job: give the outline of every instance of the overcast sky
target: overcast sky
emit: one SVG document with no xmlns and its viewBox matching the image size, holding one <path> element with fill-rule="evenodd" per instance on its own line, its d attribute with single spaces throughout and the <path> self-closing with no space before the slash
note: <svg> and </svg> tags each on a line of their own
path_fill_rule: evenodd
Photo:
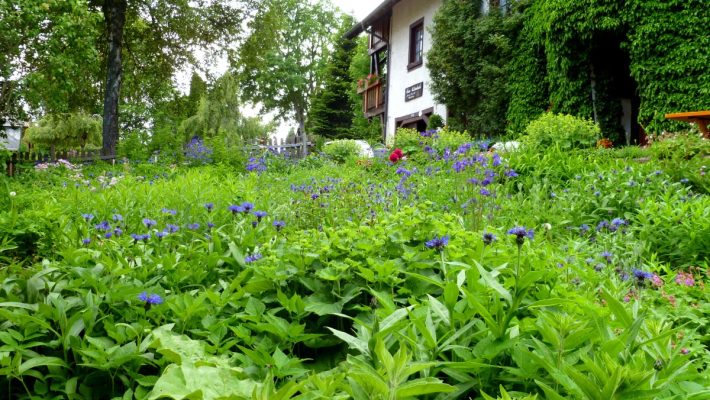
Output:
<svg viewBox="0 0 710 400">
<path fill-rule="evenodd" d="M 354 15 L 356 19 L 361 20 L 365 17 L 379 5 L 383 0 L 332 0 L 334 4 L 340 8 L 344 12 Z"/>
</svg>

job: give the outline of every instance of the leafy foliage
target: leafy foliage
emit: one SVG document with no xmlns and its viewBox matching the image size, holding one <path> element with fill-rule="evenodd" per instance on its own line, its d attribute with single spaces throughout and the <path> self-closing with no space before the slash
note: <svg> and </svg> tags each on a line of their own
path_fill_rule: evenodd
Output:
<svg viewBox="0 0 710 400">
<path fill-rule="evenodd" d="M 586 148 L 593 148 L 601 136 L 599 127 L 592 121 L 582 119 L 569 115 L 546 113 L 536 120 L 532 122 L 526 127 L 524 140 L 526 144 L 542 149 L 556 146 L 563 150 Z"/>
<path fill-rule="evenodd" d="M 65 149 L 90 147 L 95 148 L 101 148 L 101 128 L 102 124 L 99 118 L 82 113 L 73 113 L 69 114 L 49 114 L 39 121 L 36 126 L 33 126 L 27 129 L 23 140 L 28 143 L 48 147 L 53 147 Z"/>
<path fill-rule="evenodd" d="M 340 29 L 336 32 L 335 49 L 330 56 L 326 69 L 323 87 L 314 96 L 308 116 L 308 131 L 313 134 L 332 139 L 357 138 L 352 136 L 353 105 L 351 96 L 352 84 L 349 71 L 353 56 L 357 46 L 357 40 L 344 38 L 345 33 L 356 21 L 351 17 L 342 18 Z"/>
</svg>

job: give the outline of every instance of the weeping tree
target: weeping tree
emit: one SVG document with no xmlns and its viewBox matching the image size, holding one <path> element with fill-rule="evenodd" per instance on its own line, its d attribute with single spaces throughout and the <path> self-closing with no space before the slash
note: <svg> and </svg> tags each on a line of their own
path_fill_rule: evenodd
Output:
<svg viewBox="0 0 710 400">
<path fill-rule="evenodd" d="M 51 157 L 54 158 L 56 149 L 70 149 L 79 148 L 83 150 L 87 148 L 101 148 L 102 142 L 101 131 L 102 133 L 102 124 L 101 120 L 98 116 L 94 116 L 83 113 L 67 113 L 65 114 L 49 114 L 44 117 L 35 125 L 27 129 L 23 138 L 24 143 L 50 148 L 51 153 Z"/>
</svg>

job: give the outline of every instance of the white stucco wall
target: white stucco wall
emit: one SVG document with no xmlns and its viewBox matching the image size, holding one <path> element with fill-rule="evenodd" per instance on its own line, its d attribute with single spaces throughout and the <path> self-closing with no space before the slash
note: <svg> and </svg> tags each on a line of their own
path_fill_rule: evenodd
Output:
<svg viewBox="0 0 710 400">
<path fill-rule="evenodd" d="M 393 7 L 391 20 L 389 81 L 387 117 L 387 143 L 391 144 L 394 139 L 395 127 L 395 119 L 433 107 L 435 113 L 446 119 L 446 109 L 444 105 L 436 104 L 431 91 L 430 76 L 426 65 L 428 60 L 426 54 L 432 46 L 430 30 L 433 24 L 433 17 L 442 4 L 444 0 L 405 0 L 399 2 Z M 409 61 L 409 47 L 410 25 L 424 16 L 424 65 L 408 72 L 407 67 Z M 423 96 L 406 103 L 405 98 L 405 89 L 420 82 L 424 83 Z"/>
</svg>

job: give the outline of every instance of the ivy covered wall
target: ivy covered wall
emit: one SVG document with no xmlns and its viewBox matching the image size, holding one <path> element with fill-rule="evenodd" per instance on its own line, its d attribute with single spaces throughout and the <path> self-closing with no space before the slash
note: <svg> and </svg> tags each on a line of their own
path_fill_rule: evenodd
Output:
<svg viewBox="0 0 710 400">
<path fill-rule="evenodd" d="M 504 83 L 507 98 L 498 109 L 471 110 L 490 114 L 472 119 L 495 119 L 505 115 L 505 130 L 514 134 L 522 132 L 527 123 L 547 110 L 597 119 L 604 135 L 618 142 L 624 142 L 624 131 L 620 121 L 623 113 L 621 99 L 626 99 L 633 121 L 650 134 L 684 127 L 665 120 L 664 113 L 710 109 L 710 10 L 706 0 L 519 0 L 505 15 L 507 31 L 498 31 L 495 35 L 505 35 L 512 48 L 506 49 Z M 455 73 L 438 74 L 432 71 L 435 90 L 443 86 L 436 81 L 446 79 L 449 86 L 464 87 L 480 87 L 486 84 L 501 85 L 500 81 L 490 82 L 490 77 L 483 74 Z M 462 20 L 461 8 L 450 5 L 465 3 L 461 0 L 447 0 L 436 20 L 443 22 L 433 32 L 434 46 L 447 46 L 447 21 Z M 431 66 L 473 63 L 465 57 L 457 59 L 437 59 L 448 53 L 439 51 L 430 53 Z M 479 15 L 466 29 L 479 36 L 489 16 Z M 474 134 L 480 134 L 476 126 L 453 118 L 454 123 L 469 129 Z M 457 102 L 448 92 L 444 103 Z M 468 97 L 462 104 L 472 103 Z"/>
</svg>

